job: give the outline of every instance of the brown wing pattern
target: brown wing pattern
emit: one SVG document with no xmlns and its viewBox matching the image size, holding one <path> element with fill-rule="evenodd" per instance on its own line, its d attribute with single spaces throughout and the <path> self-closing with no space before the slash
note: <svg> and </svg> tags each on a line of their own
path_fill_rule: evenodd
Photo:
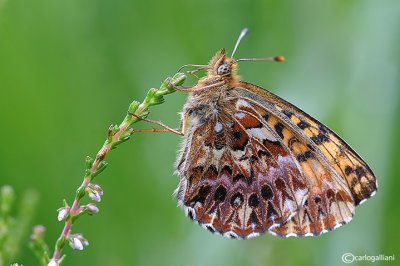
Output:
<svg viewBox="0 0 400 266">
<path fill-rule="evenodd" d="M 277 130 L 285 143 L 300 164 L 309 186 L 310 192 L 304 206 L 286 223 L 271 229 L 270 232 L 281 236 L 298 236 L 317 235 L 334 229 L 350 221 L 354 213 L 355 206 L 361 203 L 375 193 L 377 187 L 376 180 L 373 173 L 363 160 L 342 140 L 332 131 L 296 107 L 267 91 L 253 85 L 242 82 L 243 89 L 236 88 L 241 98 L 251 104 L 259 114 L 265 117 L 265 121 Z"/>
<path fill-rule="evenodd" d="M 188 216 L 210 231 L 220 233 L 235 238 L 242 238 L 255 236 L 272 228 L 285 223 L 304 205 L 308 192 L 306 181 L 302 176 L 299 166 L 296 161 L 275 131 L 265 125 L 254 109 L 236 104 L 238 109 L 233 105 L 232 113 L 222 114 L 196 128 L 191 126 L 185 145 L 187 149 L 183 151 L 177 164 L 178 173 L 182 178 L 176 194 L 180 205 L 186 210 Z"/>
<path fill-rule="evenodd" d="M 374 194 L 377 187 L 374 175 L 364 161 L 342 140 L 333 132 L 301 110 L 271 93 L 249 83 L 241 82 L 239 86 L 230 90 L 233 99 L 230 107 L 220 110 L 206 121 L 200 122 L 198 117 L 192 116 L 193 123 L 189 128 L 182 153 L 177 162 L 177 171 L 181 178 L 176 194 L 179 204 L 185 211 L 188 216 L 210 231 L 219 233 L 234 238 L 245 238 L 255 236 L 266 231 L 279 236 L 302 236 L 317 235 L 334 229 L 350 221 L 354 215 L 355 207 Z"/>
</svg>

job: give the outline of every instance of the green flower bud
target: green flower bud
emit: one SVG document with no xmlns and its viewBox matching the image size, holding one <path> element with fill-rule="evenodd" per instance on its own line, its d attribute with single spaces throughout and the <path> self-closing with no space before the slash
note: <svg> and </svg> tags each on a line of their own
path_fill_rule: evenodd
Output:
<svg viewBox="0 0 400 266">
<path fill-rule="evenodd" d="M 128 109 L 129 112 L 134 113 L 135 113 L 138 108 L 138 107 L 140 103 L 137 101 L 133 101 L 130 105 Z"/>
<path fill-rule="evenodd" d="M 187 77 L 184 73 L 177 73 L 172 77 L 171 82 L 171 83 L 177 86 L 179 86 L 183 84 Z"/>
<path fill-rule="evenodd" d="M 93 162 L 94 161 L 93 158 L 89 157 L 91 156 L 86 156 L 85 162 L 86 164 L 86 169 L 90 170 L 92 168 Z"/>
</svg>

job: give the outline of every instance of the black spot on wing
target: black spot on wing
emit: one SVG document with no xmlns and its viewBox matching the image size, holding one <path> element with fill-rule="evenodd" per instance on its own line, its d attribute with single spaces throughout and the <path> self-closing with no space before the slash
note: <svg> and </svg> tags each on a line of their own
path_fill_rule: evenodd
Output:
<svg viewBox="0 0 400 266">
<path fill-rule="evenodd" d="M 251 194 L 248 201 L 249 201 L 248 203 L 250 207 L 257 207 L 259 204 L 259 200 L 256 194 Z"/>
<path fill-rule="evenodd" d="M 299 128 L 303 130 L 311 126 L 310 125 L 308 122 L 301 120 L 297 125 Z"/>
<path fill-rule="evenodd" d="M 359 167 L 356 168 L 355 171 L 358 178 L 362 178 L 361 177 L 366 175 L 366 173 L 364 169 L 364 168 L 359 166 Z"/>
<path fill-rule="evenodd" d="M 199 202 L 203 205 L 207 197 L 211 190 L 211 187 L 209 186 L 201 186 L 198 192 L 198 193 L 188 202 L 193 203 L 189 205 L 192 206 L 197 202 Z"/>
<path fill-rule="evenodd" d="M 283 112 L 288 118 L 292 118 L 290 117 L 294 114 L 293 113 L 287 110 L 283 110 Z"/>
<path fill-rule="evenodd" d="M 315 144 L 320 145 L 323 143 L 328 141 L 329 140 L 327 136 L 325 134 L 321 133 L 319 133 L 319 134 L 312 137 L 311 138 L 311 139 Z"/>
<path fill-rule="evenodd" d="M 277 215 L 277 211 L 274 208 L 273 203 L 272 205 L 271 201 L 268 201 L 267 210 L 267 217 L 270 218 L 271 216 L 275 216 Z"/>
<path fill-rule="evenodd" d="M 283 136 L 283 132 L 282 134 L 284 127 L 284 125 L 282 123 L 278 122 L 274 127 L 276 132 L 280 137 L 281 139 L 285 138 Z"/>
<path fill-rule="evenodd" d="M 221 173 L 225 173 L 225 174 L 227 173 L 228 175 L 232 175 L 232 169 L 229 165 L 225 165 L 225 167 L 224 165 L 221 171 Z"/>
<path fill-rule="evenodd" d="M 266 185 L 262 187 L 261 192 L 262 197 L 266 200 L 268 200 L 272 199 L 273 195 L 273 192 L 269 185 Z"/>
<path fill-rule="evenodd" d="M 250 220 L 252 224 L 256 224 L 256 225 L 260 223 L 255 212 L 256 211 L 252 211 L 250 215 Z"/>
<path fill-rule="evenodd" d="M 308 161 L 306 160 L 313 157 L 313 155 L 311 151 L 307 151 L 301 154 L 297 155 L 297 159 L 299 162 L 303 162 Z"/>
<path fill-rule="evenodd" d="M 209 225 L 208 226 L 207 224 L 206 229 L 212 233 L 215 233 L 215 229 Z"/>
<path fill-rule="evenodd" d="M 346 166 L 345 169 L 345 173 L 346 175 L 350 175 L 353 171 L 352 167 L 348 166 Z"/>
<path fill-rule="evenodd" d="M 317 196 L 314 198 L 315 203 L 318 204 L 321 202 L 321 198 Z"/>
<path fill-rule="evenodd" d="M 237 131 L 233 133 L 234 138 L 237 140 L 239 140 L 240 139 L 242 135 L 241 132 Z"/>
<path fill-rule="evenodd" d="M 227 191 L 221 184 L 216 190 L 214 196 L 214 200 L 220 202 L 224 201 L 227 193 Z"/>
<path fill-rule="evenodd" d="M 244 175 L 242 174 L 237 174 L 237 175 L 233 177 L 233 182 L 235 183 L 240 180 L 243 180 L 244 179 Z"/>
<path fill-rule="evenodd" d="M 188 211 L 188 217 L 192 220 L 194 220 L 194 216 L 192 211 L 190 208 Z"/>
<path fill-rule="evenodd" d="M 268 157 L 272 157 L 272 155 L 269 151 L 265 150 L 260 150 L 262 149 L 258 150 L 257 154 L 259 158 L 263 157 L 264 156 Z"/>
</svg>

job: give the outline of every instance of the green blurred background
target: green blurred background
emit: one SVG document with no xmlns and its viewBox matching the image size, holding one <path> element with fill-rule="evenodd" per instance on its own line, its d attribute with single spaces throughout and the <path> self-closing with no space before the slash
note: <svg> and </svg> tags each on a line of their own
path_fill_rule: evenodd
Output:
<svg viewBox="0 0 400 266">
<path fill-rule="evenodd" d="M 73 232 L 83 232 L 91 244 L 85 251 L 76 252 L 66 247 L 68 265 L 342 265 L 342 253 L 350 252 L 356 255 L 397 255 L 397 261 L 377 263 L 373 265 L 400 265 L 399 188 L 400 80 L 400 5 L 398 0 L 260 1 L 182 1 L 75 0 L 65 1 L 38 0 L 34 1 L 0 0 L 0 185 L 11 184 L 19 196 L 28 189 L 35 189 L 41 197 L 33 222 L 47 226 L 46 240 L 52 248 L 63 226 L 55 217 L 64 197 L 70 202 L 82 178 L 85 155 L 94 155 L 103 143 L 108 125 L 120 122 L 133 98 L 141 101 L 150 87 L 158 87 L 161 81 L 186 63 L 206 63 L 219 48 L 224 47 L 231 51 L 241 29 L 246 26 L 251 30 L 237 51 L 237 57 L 256 57 L 283 55 L 288 59 L 284 64 L 249 62 L 241 63 L 240 74 L 245 80 L 265 87 L 313 115 L 341 135 L 374 169 L 380 185 L 377 195 L 359 208 L 352 222 L 336 231 L 314 238 L 296 238 L 282 239 L 268 235 L 245 241 L 237 241 L 210 234 L 186 218 L 171 195 L 178 183 L 173 166 L 180 138 L 172 134 L 138 134 L 108 157 L 110 167 L 96 179 L 105 192 L 98 216 L 81 218 L 73 228 Z M 169 125 L 178 126 L 178 114 L 187 96 L 183 92 L 167 96 L 166 104 L 154 108 L 150 118 L 161 119 Z M 37 262 L 25 244 L 15 262 L 34 266 Z"/>
</svg>

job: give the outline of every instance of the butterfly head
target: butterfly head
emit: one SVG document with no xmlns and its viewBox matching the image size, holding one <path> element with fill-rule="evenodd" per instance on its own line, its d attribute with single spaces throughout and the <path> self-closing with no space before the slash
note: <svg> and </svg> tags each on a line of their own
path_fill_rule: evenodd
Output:
<svg viewBox="0 0 400 266">
<path fill-rule="evenodd" d="M 224 49 L 223 48 L 217 52 L 215 56 L 211 59 L 208 65 L 208 75 L 211 76 L 228 77 L 236 75 L 237 71 L 237 66 L 234 61 L 234 59 L 227 56 Z"/>
<path fill-rule="evenodd" d="M 225 49 L 220 49 L 214 56 L 207 65 L 197 65 L 191 64 L 182 66 L 178 71 L 182 70 L 182 68 L 192 66 L 196 66 L 200 68 L 187 72 L 193 74 L 201 70 L 207 70 L 207 75 L 201 78 L 200 79 L 197 86 L 196 91 L 200 91 L 202 87 L 209 89 L 212 84 L 217 84 L 220 86 L 213 86 L 218 87 L 227 83 L 229 88 L 232 88 L 236 86 L 240 79 L 237 73 L 238 66 L 238 62 L 243 61 L 268 61 L 283 62 L 285 57 L 279 56 L 263 58 L 246 58 L 234 59 L 234 55 L 243 37 L 247 34 L 248 30 L 249 29 L 245 28 L 241 32 L 233 50 L 231 56 L 226 55 Z"/>
<path fill-rule="evenodd" d="M 210 61 L 206 68 L 208 71 L 207 79 L 214 78 L 220 80 L 237 80 L 240 78 L 237 74 L 238 66 L 238 62 L 243 61 L 269 61 L 282 62 L 285 60 L 283 56 L 279 56 L 264 58 L 245 58 L 235 59 L 226 55 L 224 47 L 223 49 L 222 47 Z"/>
<path fill-rule="evenodd" d="M 233 78 L 237 77 L 237 66 L 239 61 L 268 61 L 283 62 L 285 57 L 279 56 L 264 58 L 246 58 L 234 59 L 234 55 L 240 43 L 244 36 L 248 33 L 248 29 L 244 28 L 241 32 L 234 47 L 231 57 L 227 56 L 224 49 L 219 50 L 216 55 L 212 58 L 207 67 L 208 71 L 208 76 L 213 76 L 221 78 Z"/>
</svg>

